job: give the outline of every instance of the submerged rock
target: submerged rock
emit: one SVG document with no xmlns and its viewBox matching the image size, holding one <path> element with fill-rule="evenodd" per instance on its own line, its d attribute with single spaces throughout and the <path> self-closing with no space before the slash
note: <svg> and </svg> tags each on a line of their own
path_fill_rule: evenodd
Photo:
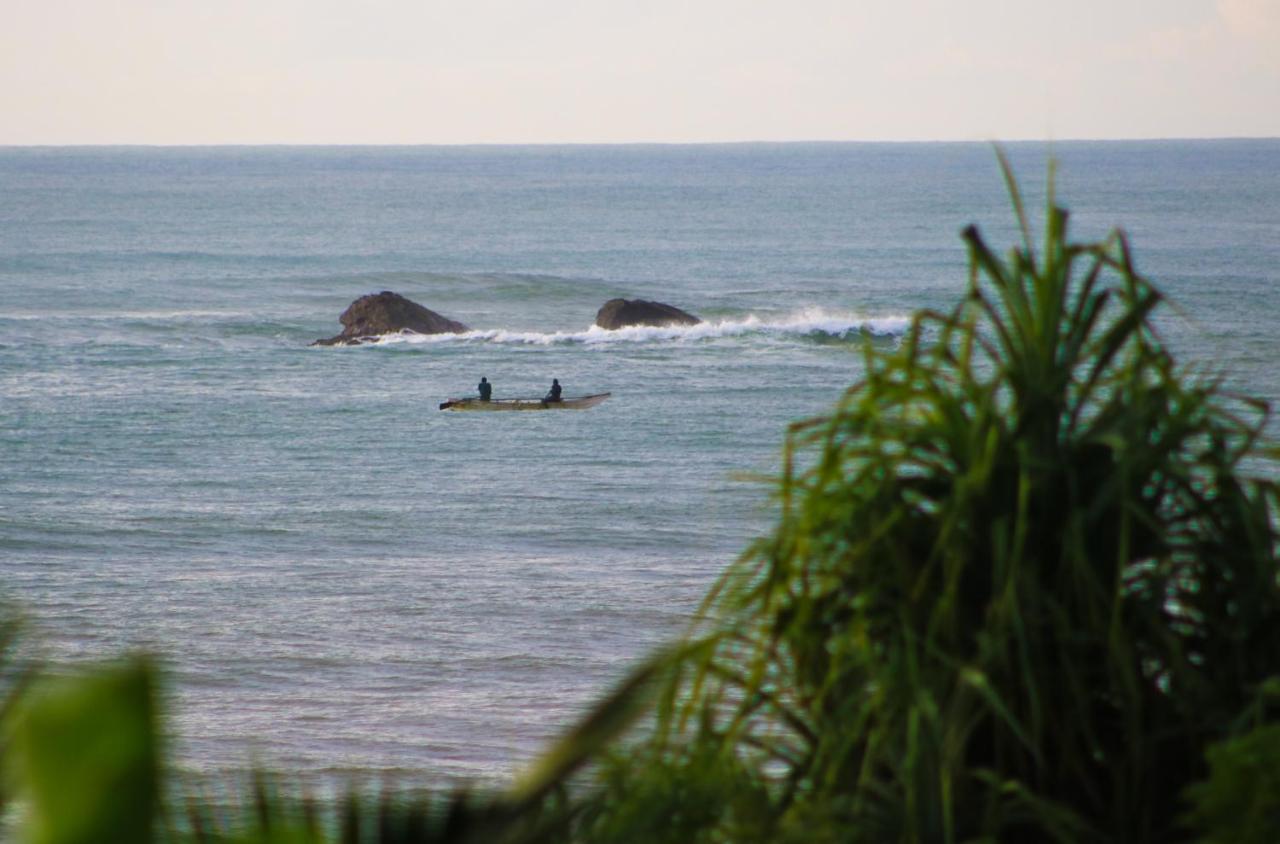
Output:
<svg viewBox="0 0 1280 844">
<path fill-rule="evenodd" d="M 459 333 L 469 331 L 468 327 L 428 309 L 394 292 L 385 291 L 359 297 L 338 318 L 344 329 L 340 334 L 330 338 L 317 340 L 310 345 L 358 345 L 363 341 L 383 335 L 409 331 L 422 334 Z"/>
<path fill-rule="evenodd" d="M 619 298 L 607 301 L 598 311 L 595 324 L 603 329 L 614 330 L 630 326 L 698 325 L 702 320 L 676 307 L 662 303 L 642 300 L 628 300 Z"/>
</svg>

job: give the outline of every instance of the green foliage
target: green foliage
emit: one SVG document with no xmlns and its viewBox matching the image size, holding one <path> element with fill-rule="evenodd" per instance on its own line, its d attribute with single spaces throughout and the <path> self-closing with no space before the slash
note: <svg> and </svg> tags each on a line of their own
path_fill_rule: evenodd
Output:
<svg viewBox="0 0 1280 844">
<path fill-rule="evenodd" d="M 48 680 L 32 689 L 15 712 L 10 749 L 6 761 L 29 806 L 29 838 L 38 844 L 86 844 L 104 841 L 104 830 L 110 830 L 110 840 L 124 844 L 152 842 L 158 809 L 160 748 L 153 675 L 147 662 L 140 659 L 83 678 Z"/>
<path fill-rule="evenodd" d="M 613 844 L 691 844 L 708 841 L 777 841 L 772 835 L 774 812 L 767 784 L 737 758 L 733 748 L 709 741 L 684 749 L 678 757 L 649 759 L 640 767 L 628 754 L 616 754 L 604 761 L 599 775 L 605 783 L 602 799 L 584 810 L 577 826 L 575 840 Z"/>
<path fill-rule="evenodd" d="M 1210 771 L 1208 779 L 1189 788 L 1187 792 L 1193 807 L 1187 818 L 1190 825 L 1202 831 L 1204 844 L 1272 844 L 1280 839 L 1280 724 L 1272 723 L 1210 747 L 1207 754 Z"/>
<path fill-rule="evenodd" d="M 12 608 L 0 602 L 0 726 L 12 721 L 12 712 L 20 700 L 31 675 L 31 670 L 16 654 L 16 647 L 22 625 L 18 615 Z M 7 811 L 11 788 L 7 778 L 0 777 L 0 815 Z M 11 739 L 7 732 L 0 730 L 0 764 L 11 755 Z"/>
<path fill-rule="evenodd" d="M 197 844 L 536 844 L 567 839 L 569 811 L 559 779 L 584 763 L 588 747 L 593 750 L 615 735 L 617 714 L 634 709 L 633 693 L 653 669 L 646 665 L 622 690 L 627 700 L 607 698 L 592 717 L 562 743 L 551 778 L 522 796 L 475 795 L 460 789 L 444 795 L 387 791 L 372 800 L 354 788 L 336 802 L 320 803 L 280 788 L 274 777 L 255 772 L 245 797 L 227 802 L 194 795 L 184 800 L 164 800 L 178 790 L 177 782 L 163 778 L 164 741 L 157 700 L 160 681 L 154 666 L 143 657 L 119 665 L 105 666 L 71 676 L 39 678 L 34 684 L 12 683 L 3 699 L 5 780 L 20 806 L 16 821 L 24 839 L 39 844 L 178 842 Z M 0 621 L 0 656 L 4 655 L 16 625 Z"/>
<path fill-rule="evenodd" d="M 217 809 L 207 801 L 188 801 L 185 828 L 181 833 L 171 832 L 166 840 L 204 844 L 359 844 L 528 844 L 548 840 L 550 831 L 556 831 L 555 813 L 533 806 L 522 812 L 514 812 L 507 801 L 494 797 L 475 797 L 461 789 L 443 797 L 427 793 L 387 792 L 372 800 L 353 789 L 335 803 L 324 804 L 282 792 L 271 778 L 260 772 L 255 773 L 247 802 Z"/>
<path fill-rule="evenodd" d="M 957 841 L 980 839 L 1163 841 L 1178 837 L 1179 792 L 1204 772 L 1204 750 L 1228 730 L 1266 680 L 1280 675 L 1280 622 L 1273 482 L 1245 478 L 1240 463 L 1253 454 L 1266 418 L 1263 404 L 1227 398 L 1216 384 L 1178 371 L 1150 321 L 1161 295 L 1137 271 L 1122 233 L 1088 245 L 1067 240 L 1067 213 L 1049 203 L 1043 245 L 1036 252 L 1011 174 L 1008 180 L 1023 235 L 1022 245 L 1000 260 L 973 227 L 964 232 L 972 265 L 969 294 L 952 314 L 921 313 L 898 351 L 866 350 L 866 379 L 849 390 L 830 416 L 795 425 L 788 437 L 779 527 L 733 567 L 707 602 L 699 655 L 685 659 L 661 702 L 662 718 L 639 766 L 671 779 L 668 759 L 701 758 L 687 749 L 716 746 L 735 756 L 743 782 L 768 782 L 776 837 L 815 823 L 840 824 L 846 840 Z M 713 819 L 699 834 L 707 840 L 744 840 Z"/>
</svg>

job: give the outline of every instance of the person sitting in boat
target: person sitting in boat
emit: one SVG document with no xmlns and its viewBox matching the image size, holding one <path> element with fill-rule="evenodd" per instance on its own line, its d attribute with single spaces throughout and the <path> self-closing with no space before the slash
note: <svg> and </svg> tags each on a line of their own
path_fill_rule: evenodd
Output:
<svg viewBox="0 0 1280 844">
<path fill-rule="evenodd" d="M 553 378 L 553 382 L 548 393 L 544 398 L 543 401 L 547 403 L 551 403 L 560 402 L 562 389 L 558 379 Z"/>
<path fill-rule="evenodd" d="M 482 376 L 478 386 L 479 397 L 481 401 L 487 402 L 491 400 L 492 389 L 492 385 L 488 382 L 486 377 Z"/>
</svg>

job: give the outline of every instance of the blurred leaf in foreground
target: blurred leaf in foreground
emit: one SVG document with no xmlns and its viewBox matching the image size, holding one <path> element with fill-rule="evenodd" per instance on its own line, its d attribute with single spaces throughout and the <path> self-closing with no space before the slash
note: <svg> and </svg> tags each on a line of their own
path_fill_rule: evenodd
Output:
<svg viewBox="0 0 1280 844">
<path fill-rule="evenodd" d="M 135 658 L 128 662 L 74 678 L 49 679 L 35 686 L 15 712 L 8 766 L 17 792 L 27 800 L 26 837 L 37 844 L 76 844 L 108 841 L 124 844 L 152 841 L 159 809 L 159 776 L 160 740 L 157 725 L 156 678 L 154 668 L 145 658 Z"/>
</svg>

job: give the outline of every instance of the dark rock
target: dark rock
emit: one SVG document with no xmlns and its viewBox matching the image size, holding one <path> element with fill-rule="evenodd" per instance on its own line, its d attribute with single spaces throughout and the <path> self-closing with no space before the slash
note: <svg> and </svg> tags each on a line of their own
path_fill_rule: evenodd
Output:
<svg viewBox="0 0 1280 844">
<path fill-rule="evenodd" d="M 595 324 L 605 329 L 612 330 L 634 325 L 653 326 L 678 325 L 698 325 L 702 320 L 678 308 L 663 303 L 641 300 L 627 300 L 619 298 L 607 301 L 598 311 Z"/>
<path fill-rule="evenodd" d="M 467 326 L 445 317 L 390 291 L 384 291 L 377 294 L 365 295 L 354 301 L 341 315 L 339 319 L 344 328 L 340 334 L 328 339 L 317 340 L 312 345 L 358 345 L 362 341 L 382 335 L 408 331 L 422 334 L 459 333 L 469 331 Z"/>
</svg>

